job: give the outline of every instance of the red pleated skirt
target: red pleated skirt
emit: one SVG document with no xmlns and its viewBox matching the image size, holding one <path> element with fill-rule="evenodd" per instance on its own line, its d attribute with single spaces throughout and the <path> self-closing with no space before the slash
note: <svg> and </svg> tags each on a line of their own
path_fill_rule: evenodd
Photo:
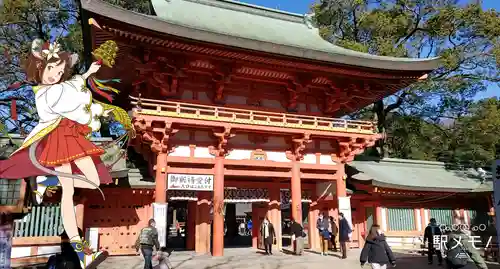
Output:
<svg viewBox="0 0 500 269">
<path fill-rule="evenodd" d="M 105 153 L 105 151 L 92 143 L 85 137 L 93 131 L 89 127 L 65 118 L 61 120 L 60 124 L 56 128 L 40 141 L 39 147 L 40 149 L 40 155 L 37 157 L 41 165 L 48 167 L 54 167 L 62 165 L 87 156 L 97 157 Z"/>
</svg>

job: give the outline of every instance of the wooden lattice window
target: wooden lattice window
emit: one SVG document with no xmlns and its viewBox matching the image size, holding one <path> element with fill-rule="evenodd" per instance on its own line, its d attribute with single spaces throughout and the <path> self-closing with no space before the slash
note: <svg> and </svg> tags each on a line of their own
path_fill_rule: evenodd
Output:
<svg viewBox="0 0 500 269">
<path fill-rule="evenodd" d="M 4 206 L 8 206 L 17 205 L 19 201 L 20 197 L 21 183 L 21 179 L 17 180 L 7 179 L 0 179 L 0 205 Z"/>
<path fill-rule="evenodd" d="M 390 231 L 412 231 L 416 230 L 415 223 L 415 213 L 413 208 L 387 208 L 388 214 L 388 227 Z"/>
<path fill-rule="evenodd" d="M 429 219 L 433 218 L 436 219 L 437 223 L 441 225 L 445 225 L 449 226 L 453 225 L 453 209 L 449 208 L 431 208 L 433 209 L 429 209 L 430 214 L 429 215 Z"/>
</svg>

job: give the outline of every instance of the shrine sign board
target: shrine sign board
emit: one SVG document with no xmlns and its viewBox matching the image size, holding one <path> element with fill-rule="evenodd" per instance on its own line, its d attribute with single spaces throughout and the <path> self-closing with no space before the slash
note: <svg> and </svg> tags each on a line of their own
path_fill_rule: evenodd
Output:
<svg viewBox="0 0 500 269">
<path fill-rule="evenodd" d="M 168 174 L 168 178 L 167 187 L 168 190 L 182 190 L 205 191 L 213 191 L 213 187 L 214 175 L 205 175 L 183 174 Z"/>
</svg>

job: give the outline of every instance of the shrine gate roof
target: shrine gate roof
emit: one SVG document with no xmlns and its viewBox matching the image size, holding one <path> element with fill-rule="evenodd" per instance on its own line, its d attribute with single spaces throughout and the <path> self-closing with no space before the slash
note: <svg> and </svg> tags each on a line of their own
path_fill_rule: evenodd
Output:
<svg viewBox="0 0 500 269">
<path fill-rule="evenodd" d="M 317 29 L 312 25 L 310 15 L 301 15 L 228 0 L 150 0 L 157 16 L 150 16 L 129 11 L 103 2 L 99 0 L 81 0 L 83 9 L 99 15 L 154 31 L 205 42 L 219 44 L 287 56 L 324 62 L 387 70 L 410 71 L 430 71 L 439 67 L 440 63 L 439 58 L 416 59 L 378 56 L 342 48 L 324 40 L 319 34 Z"/>
<path fill-rule="evenodd" d="M 475 169 L 463 169 L 459 170 L 447 169 L 444 163 L 436 162 L 414 160 L 394 159 L 389 159 L 377 160 L 355 161 L 348 165 L 347 172 L 353 179 L 361 181 L 370 182 L 374 186 L 384 188 L 419 191 L 452 192 L 491 192 L 493 189 L 491 174 L 488 173 L 483 183 L 479 174 Z"/>
</svg>

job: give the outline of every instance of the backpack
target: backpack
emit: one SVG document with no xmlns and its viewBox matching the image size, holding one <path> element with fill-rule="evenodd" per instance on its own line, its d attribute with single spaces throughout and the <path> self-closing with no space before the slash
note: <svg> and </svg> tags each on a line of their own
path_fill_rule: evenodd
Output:
<svg viewBox="0 0 500 269">
<path fill-rule="evenodd" d="M 454 267 L 452 268 L 460 268 L 464 267 L 468 264 L 469 256 L 469 255 L 462 245 L 455 246 L 454 248 L 451 248 L 451 244 L 448 244 L 448 248 L 446 256 L 447 261 Z"/>
</svg>

